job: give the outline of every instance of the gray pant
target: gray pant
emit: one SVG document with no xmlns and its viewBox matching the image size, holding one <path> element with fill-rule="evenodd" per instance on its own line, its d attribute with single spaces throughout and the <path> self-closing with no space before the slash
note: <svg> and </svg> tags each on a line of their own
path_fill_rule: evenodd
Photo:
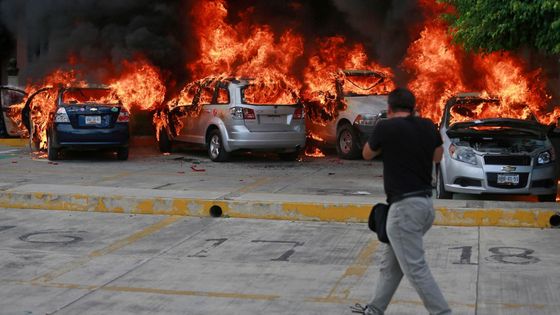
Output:
<svg viewBox="0 0 560 315">
<path fill-rule="evenodd" d="M 432 200 L 426 197 L 411 197 L 392 204 L 389 211 L 387 222 L 387 232 L 391 245 L 384 244 L 383 258 L 381 263 L 380 276 L 378 281 L 374 299 L 368 306 L 369 310 L 366 314 L 382 315 L 387 308 L 393 296 L 399 285 L 404 274 L 417 292 L 431 315 L 451 315 L 451 310 L 433 277 L 424 257 L 423 236 L 431 227 L 434 220 L 434 210 Z"/>
</svg>

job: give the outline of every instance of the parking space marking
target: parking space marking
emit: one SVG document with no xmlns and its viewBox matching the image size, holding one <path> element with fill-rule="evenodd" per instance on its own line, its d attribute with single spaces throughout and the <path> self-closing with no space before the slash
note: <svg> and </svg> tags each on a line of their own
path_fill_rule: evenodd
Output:
<svg viewBox="0 0 560 315">
<path fill-rule="evenodd" d="M 256 179 L 254 182 L 243 186 L 238 189 L 231 192 L 225 195 L 220 197 L 220 199 L 226 199 L 239 196 L 246 193 L 253 191 L 253 190 L 266 184 L 272 180 L 272 178 L 268 177 L 263 177 Z"/>
<path fill-rule="evenodd" d="M 0 283 L 8 283 L 22 285 L 29 285 L 37 287 L 68 289 L 95 291 L 104 291 L 124 293 L 142 293 L 174 296 L 187 296 L 217 298 L 224 298 L 244 300 L 271 301 L 288 301 L 310 303 L 315 303 L 345 305 L 352 305 L 362 301 L 355 299 L 339 297 L 335 297 L 327 299 L 323 298 L 303 297 L 258 294 L 244 293 L 202 291 L 167 289 L 144 287 L 118 286 L 104 286 L 69 283 L 59 283 L 55 282 L 43 283 L 15 280 L 0 280 Z M 501 306 L 506 309 L 533 308 L 537 308 L 554 307 L 555 305 L 498 303 L 488 302 L 484 305 L 492 305 Z M 391 301 L 391 305 L 414 305 L 423 306 L 422 300 L 408 300 L 396 299 Z M 462 307 L 471 309 L 475 309 L 477 305 L 470 303 L 464 303 L 448 301 L 451 307 Z"/>
<path fill-rule="evenodd" d="M 172 224 L 182 218 L 182 216 L 171 216 L 163 219 L 158 222 L 147 227 L 123 239 L 121 239 L 99 250 L 94 250 L 86 256 L 69 263 L 56 270 L 54 270 L 31 280 L 33 282 L 39 282 L 43 283 L 51 281 L 58 277 L 84 265 L 94 259 L 114 252 L 143 238 L 153 234 Z"/>
<path fill-rule="evenodd" d="M 353 287 L 361 278 L 365 276 L 367 269 L 374 263 L 372 258 L 380 243 L 375 239 L 373 239 L 363 247 L 358 255 L 351 265 L 347 267 L 344 274 L 335 282 L 335 284 L 329 293 L 327 297 L 323 298 L 314 299 L 314 301 L 320 301 L 327 302 L 337 300 L 347 300 Z"/>
</svg>

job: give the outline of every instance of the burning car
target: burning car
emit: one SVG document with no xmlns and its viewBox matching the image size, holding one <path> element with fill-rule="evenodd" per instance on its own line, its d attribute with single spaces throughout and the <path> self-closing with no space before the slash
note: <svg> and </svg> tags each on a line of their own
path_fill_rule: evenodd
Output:
<svg viewBox="0 0 560 315">
<path fill-rule="evenodd" d="M 103 86 L 90 86 L 86 87 L 62 87 L 58 88 L 48 87 L 40 89 L 30 95 L 22 112 L 22 119 L 29 132 L 32 149 L 38 150 L 46 147 L 49 160 L 58 160 L 61 150 L 89 150 L 112 149 L 116 150 L 118 160 L 127 160 L 129 152 L 129 113 L 110 88 Z"/>
<path fill-rule="evenodd" d="M 446 103 L 440 126 L 440 131 L 443 141 L 444 153 L 442 161 L 436 171 L 436 187 L 437 197 L 441 199 L 451 199 L 454 193 L 479 194 L 522 194 L 537 195 L 540 201 L 555 201 L 557 193 L 557 181 L 555 173 L 555 152 L 548 134 L 550 128 L 539 123 L 526 107 L 521 106 L 517 111 L 501 109 L 499 100 L 476 93 L 464 93 L 451 98 Z M 509 116 L 526 118 L 505 118 Z"/>
<path fill-rule="evenodd" d="M 378 120 L 386 118 L 387 102 L 387 91 L 383 85 L 386 81 L 386 75 L 380 72 L 365 70 L 342 70 L 335 78 L 336 91 L 335 102 L 337 103 L 336 114 L 332 119 L 308 119 L 308 127 L 314 138 L 322 139 L 322 145 L 335 146 L 339 157 L 346 159 L 355 159 L 361 157 L 362 148 Z"/>
<path fill-rule="evenodd" d="M 203 145 L 207 147 L 209 157 L 213 161 L 220 162 L 228 160 L 231 152 L 239 150 L 263 150 L 277 152 L 282 160 L 295 160 L 305 145 L 306 137 L 305 123 L 303 107 L 299 104 L 297 99 L 289 94 L 279 98 L 277 94 L 264 93 L 263 86 L 253 79 L 224 79 L 202 84 L 192 85 L 186 92 L 190 97 L 190 103 L 186 104 L 177 103 L 169 111 L 166 118 L 169 123 L 159 134 L 159 144 L 161 152 L 170 152 L 174 142 L 185 142 Z"/>
<path fill-rule="evenodd" d="M 0 86 L 0 137 L 7 137 L 5 136 L 14 137 L 22 135 L 17 125 L 17 123 L 10 118 L 10 111 L 12 111 L 14 106 L 23 105 L 24 101 L 27 96 L 26 92 L 18 88 L 7 86 Z"/>
</svg>

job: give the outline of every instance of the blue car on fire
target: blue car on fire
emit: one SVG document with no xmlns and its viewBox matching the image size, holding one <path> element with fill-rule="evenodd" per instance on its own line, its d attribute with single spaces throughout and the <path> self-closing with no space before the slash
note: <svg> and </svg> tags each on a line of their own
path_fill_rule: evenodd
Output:
<svg viewBox="0 0 560 315">
<path fill-rule="evenodd" d="M 129 126 L 130 114 L 116 95 L 113 90 L 105 86 L 89 86 L 87 87 L 63 87 L 55 88 L 49 87 L 41 89 L 30 95 L 22 112 L 22 120 L 29 131 L 31 148 L 37 150 L 46 149 L 49 161 L 59 159 L 63 150 L 115 150 L 118 160 L 127 160 L 129 153 Z"/>
</svg>

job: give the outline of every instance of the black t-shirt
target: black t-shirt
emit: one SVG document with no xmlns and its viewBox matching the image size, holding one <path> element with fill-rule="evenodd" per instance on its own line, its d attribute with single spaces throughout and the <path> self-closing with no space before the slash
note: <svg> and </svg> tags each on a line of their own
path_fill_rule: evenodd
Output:
<svg viewBox="0 0 560 315">
<path fill-rule="evenodd" d="M 384 168 L 384 188 L 388 199 L 406 193 L 423 190 L 431 190 L 433 156 L 434 150 L 442 144 L 442 139 L 435 126 L 430 120 L 412 116 L 407 117 L 398 117 L 380 121 L 376 126 L 368 141 L 371 149 L 376 150 L 382 149 L 382 157 Z"/>
</svg>

